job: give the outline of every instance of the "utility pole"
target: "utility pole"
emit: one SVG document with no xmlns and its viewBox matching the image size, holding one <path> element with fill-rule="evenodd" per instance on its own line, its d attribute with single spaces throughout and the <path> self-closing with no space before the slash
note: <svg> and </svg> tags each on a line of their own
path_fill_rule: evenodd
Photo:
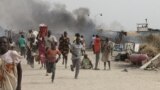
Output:
<svg viewBox="0 0 160 90">
<path fill-rule="evenodd" d="M 146 23 L 146 27 L 148 28 L 148 19 L 147 18 L 145 19 Z"/>
</svg>

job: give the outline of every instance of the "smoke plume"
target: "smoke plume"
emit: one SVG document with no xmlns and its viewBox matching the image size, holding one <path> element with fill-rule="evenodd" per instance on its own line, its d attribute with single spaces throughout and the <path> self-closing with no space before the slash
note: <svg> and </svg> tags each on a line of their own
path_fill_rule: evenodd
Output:
<svg viewBox="0 0 160 90">
<path fill-rule="evenodd" d="M 125 29 L 125 28 L 120 22 L 116 21 L 112 22 L 110 25 L 110 29 L 114 31 L 121 31 Z"/>
<path fill-rule="evenodd" d="M 62 31 L 67 30 L 71 32 L 91 32 L 91 30 L 94 30 L 95 26 L 91 19 L 88 16 L 90 12 L 89 13 L 89 9 L 85 8 L 81 8 L 77 9 L 72 12 L 66 10 L 66 6 L 62 4 L 54 3 L 53 5 L 47 2 L 38 0 L 1 0 L 0 3 L 0 23 L 1 23 L 6 26 L 5 27 L 17 30 L 25 30 L 38 28 L 39 24 L 43 23 L 48 25 L 49 29 L 53 31 Z"/>
<path fill-rule="evenodd" d="M 34 29 L 38 30 L 39 28 L 39 24 L 43 23 L 47 25 L 48 25 L 49 30 L 50 30 L 55 33 L 63 33 L 63 31 L 66 31 L 73 35 L 78 32 L 78 33 L 83 34 L 86 39 L 86 41 L 90 41 L 92 34 L 95 33 L 95 25 L 94 23 L 89 17 L 90 12 L 89 9 L 85 8 L 79 8 L 75 10 L 71 11 L 66 10 L 66 6 L 62 4 L 57 3 L 51 4 L 51 3 L 39 0 L 0 0 L 0 26 L 16 31 L 17 33 L 22 30 L 27 32 L 30 29 Z M 90 42 L 86 43 L 89 45 Z"/>
</svg>

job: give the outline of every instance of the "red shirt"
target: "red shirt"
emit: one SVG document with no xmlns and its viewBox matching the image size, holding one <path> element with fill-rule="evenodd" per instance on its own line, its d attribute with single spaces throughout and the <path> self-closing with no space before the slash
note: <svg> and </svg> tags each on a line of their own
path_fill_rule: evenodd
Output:
<svg viewBox="0 0 160 90">
<path fill-rule="evenodd" d="M 56 57 L 57 53 L 59 56 L 61 53 L 58 49 L 54 50 L 50 49 L 47 51 L 47 58 L 49 62 L 55 62 L 56 61 Z"/>
<path fill-rule="evenodd" d="M 101 46 L 101 42 L 100 38 L 95 38 L 94 45 L 94 49 L 95 53 L 100 53 Z"/>
</svg>

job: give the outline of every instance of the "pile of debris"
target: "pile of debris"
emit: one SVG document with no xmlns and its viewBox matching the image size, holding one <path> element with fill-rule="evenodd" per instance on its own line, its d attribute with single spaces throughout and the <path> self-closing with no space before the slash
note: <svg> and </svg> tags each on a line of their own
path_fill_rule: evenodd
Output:
<svg viewBox="0 0 160 90">
<path fill-rule="evenodd" d="M 144 53 L 149 54 L 147 55 L 153 59 L 150 60 L 142 66 L 141 65 L 140 69 L 147 69 L 148 70 L 149 69 L 154 70 L 152 69 L 156 69 L 160 67 L 160 52 L 159 54 L 160 50 L 160 36 L 159 35 L 155 35 L 151 34 L 147 36 L 144 36 L 142 39 L 142 41 L 146 44 L 142 44 L 140 47 L 140 53 Z"/>
<path fill-rule="evenodd" d="M 141 65 L 140 69 L 151 70 L 160 68 L 160 53 L 158 54 L 153 58 L 146 63 L 142 66 Z"/>
</svg>

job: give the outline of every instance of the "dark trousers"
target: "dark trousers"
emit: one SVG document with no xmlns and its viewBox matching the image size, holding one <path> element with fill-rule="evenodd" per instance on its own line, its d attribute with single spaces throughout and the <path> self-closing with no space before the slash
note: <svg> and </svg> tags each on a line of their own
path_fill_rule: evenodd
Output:
<svg viewBox="0 0 160 90">
<path fill-rule="evenodd" d="M 21 86 L 22 76 L 22 71 L 21 64 L 19 62 L 17 65 L 17 76 L 18 74 L 17 83 L 17 89 L 15 90 L 21 90 Z"/>
<path fill-rule="evenodd" d="M 56 66 L 56 63 L 52 63 L 52 68 L 51 66 L 52 74 L 52 78 L 51 76 L 52 80 L 53 81 L 55 77 Z"/>
<path fill-rule="evenodd" d="M 26 50 L 25 47 L 20 47 L 21 56 L 24 56 L 24 58 L 26 54 Z"/>
<path fill-rule="evenodd" d="M 52 78 L 52 83 L 55 77 L 56 66 L 56 62 L 46 62 L 46 65 L 47 73 L 52 73 L 51 80 Z"/>
<path fill-rule="evenodd" d="M 96 58 L 95 65 L 95 69 L 99 68 L 98 67 L 98 65 L 100 57 L 100 53 L 96 53 Z"/>
<path fill-rule="evenodd" d="M 32 52 L 28 47 L 27 52 L 27 62 L 30 66 L 31 65 L 32 68 L 34 68 L 34 56 L 32 56 Z"/>
<path fill-rule="evenodd" d="M 75 73 L 75 78 L 77 78 L 79 73 L 80 65 L 80 59 L 74 59 L 73 61 L 72 59 L 73 68 L 76 68 Z"/>
</svg>

